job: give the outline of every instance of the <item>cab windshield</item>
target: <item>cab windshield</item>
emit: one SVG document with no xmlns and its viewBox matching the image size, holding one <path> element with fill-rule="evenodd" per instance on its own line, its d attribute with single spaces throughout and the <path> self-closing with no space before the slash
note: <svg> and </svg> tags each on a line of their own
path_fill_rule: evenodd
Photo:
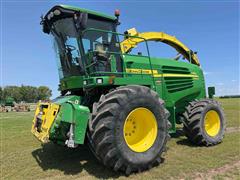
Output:
<svg viewBox="0 0 240 180">
<path fill-rule="evenodd" d="M 51 35 L 53 36 L 54 48 L 56 55 L 60 79 L 70 76 L 79 75 L 83 74 L 83 67 L 81 59 L 79 43 L 79 36 L 75 27 L 75 25 L 73 21 L 73 18 L 66 18 L 57 21 L 53 23 L 51 31 Z"/>
<path fill-rule="evenodd" d="M 81 31 L 88 31 L 87 29 L 91 28 L 105 30 L 103 31 L 108 31 L 115 32 L 116 24 L 113 22 L 104 21 L 100 19 L 88 19 L 87 23 L 87 27 L 83 30 L 81 27 L 77 29 L 77 26 L 73 18 L 66 18 L 55 21 L 52 25 L 51 30 L 51 34 L 53 38 L 54 45 L 54 49 L 56 53 L 57 62 L 59 73 L 60 79 L 71 76 L 77 76 L 85 74 L 85 68 L 88 64 L 90 62 L 88 58 L 89 52 L 92 50 L 108 47 L 108 48 L 113 47 L 111 43 L 115 43 L 117 38 L 111 34 L 90 31 L 92 32 L 85 33 L 80 37 Z"/>
</svg>

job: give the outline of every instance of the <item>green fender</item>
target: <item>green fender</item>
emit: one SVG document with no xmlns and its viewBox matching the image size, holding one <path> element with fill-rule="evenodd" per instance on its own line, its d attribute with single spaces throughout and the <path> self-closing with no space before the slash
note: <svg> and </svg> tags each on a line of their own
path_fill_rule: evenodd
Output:
<svg viewBox="0 0 240 180">
<path fill-rule="evenodd" d="M 54 123 L 51 128 L 50 137 L 53 140 L 61 141 L 64 142 L 65 140 L 63 134 L 67 134 L 69 130 L 69 128 L 71 124 L 73 125 L 74 141 L 75 144 L 84 144 L 84 141 L 87 127 L 90 113 L 90 111 L 88 107 L 80 105 L 81 99 L 81 97 L 77 96 L 64 96 L 59 98 L 55 101 L 53 103 L 59 104 L 60 108 L 57 116 Z"/>
</svg>

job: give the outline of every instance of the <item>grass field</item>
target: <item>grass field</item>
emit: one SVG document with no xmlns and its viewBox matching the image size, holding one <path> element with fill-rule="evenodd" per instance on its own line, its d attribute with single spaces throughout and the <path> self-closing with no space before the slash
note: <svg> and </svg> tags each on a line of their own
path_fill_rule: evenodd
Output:
<svg viewBox="0 0 240 180">
<path fill-rule="evenodd" d="M 113 172 L 97 162 L 87 148 L 83 146 L 76 149 L 69 149 L 49 143 L 43 146 L 34 138 L 30 132 L 32 117 L 33 119 L 33 112 L 21 113 L 10 112 L 10 113 L 0 113 L 1 133 L 1 157 L 0 161 L 1 169 L 1 179 L 89 179 L 100 178 L 104 179 L 109 178 L 113 179 L 115 178 L 124 179 L 127 177 L 122 174 Z M 127 178 L 134 179 L 227 179 L 240 179 L 240 126 L 240 99 L 219 99 L 223 106 L 227 121 L 227 127 L 231 129 L 226 134 L 223 143 L 213 147 L 197 147 L 193 146 L 187 141 L 185 137 L 180 135 L 170 140 L 168 144 L 168 150 L 164 157 L 164 162 L 158 166 L 148 171 L 137 174 L 132 174 Z"/>
</svg>

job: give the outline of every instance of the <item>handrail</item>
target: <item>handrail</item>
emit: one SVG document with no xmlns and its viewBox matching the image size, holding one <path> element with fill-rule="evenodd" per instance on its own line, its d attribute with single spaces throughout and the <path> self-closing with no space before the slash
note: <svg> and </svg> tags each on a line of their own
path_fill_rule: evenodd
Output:
<svg viewBox="0 0 240 180">
<path fill-rule="evenodd" d="M 128 38 L 131 37 L 129 38 L 142 39 L 139 41 L 144 42 L 146 43 L 147 51 L 148 56 L 147 56 L 149 60 L 150 70 L 151 68 L 151 74 L 153 79 L 153 83 L 154 87 L 153 86 L 154 90 L 156 86 L 155 83 L 153 71 L 151 60 L 148 46 L 147 42 L 148 40 L 143 37 L 141 37 L 134 35 L 129 35 L 123 34 L 116 32 L 115 32 L 104 30 L 93 28 L 90 28 L 83 30 L 81 34 L 82 38 L 86 32 L 91 31 L 96 31 L 101 32 L 110 33 L 114 34 L 118 36 L 120 35 L 125 37 L 127 36 Z M 124 51 L 122 51 L 121 43 L 120 42 L 120 45 L 121 49 L 123 55 L 124 53 Z"/>
</svg>

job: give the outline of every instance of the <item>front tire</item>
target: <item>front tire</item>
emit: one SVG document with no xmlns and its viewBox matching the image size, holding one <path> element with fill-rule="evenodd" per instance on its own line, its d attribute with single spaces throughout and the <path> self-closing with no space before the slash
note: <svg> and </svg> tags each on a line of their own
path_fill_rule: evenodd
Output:
<svg viewBox="0 0 240 180">
<path fill-rule="evenodd" d="M 189 104 L 186 108 L 186 110 L 184 114 L 183 113 L 184 119 L 184 125 L 183 129 L 188 139 L 192 142 L 197 145 L 203 145 L 208 146 L 215 145 L 221 142 L 224 136 L 226 125 L 224 114 L 220 105 L 217 101 L 210 99 L 205 99 L 201 100 L 197 100 L 190 103 Z"/>
<path fill-rule="evenodd" d="M 117 171 L 124 171 L 127 175 L 133 172 L 146 170 L 161 162 L 161 154 L 166 148 L 166 144 L 168 137 L 167 119 L 169 115 L 169 113 L 164 107 L 163 101 L 158 97 L 157 93 L 146 87 L 134 85 L 130 86 L 120 87 L 105 95 L 102 95 L 98 103 L 94 103 L 93 108 L 92 118 L 89 122 L 90 136 L 89 142 L 90 141 L 95 154 L 100 161 L 105 165 Z"/>
</svg>

